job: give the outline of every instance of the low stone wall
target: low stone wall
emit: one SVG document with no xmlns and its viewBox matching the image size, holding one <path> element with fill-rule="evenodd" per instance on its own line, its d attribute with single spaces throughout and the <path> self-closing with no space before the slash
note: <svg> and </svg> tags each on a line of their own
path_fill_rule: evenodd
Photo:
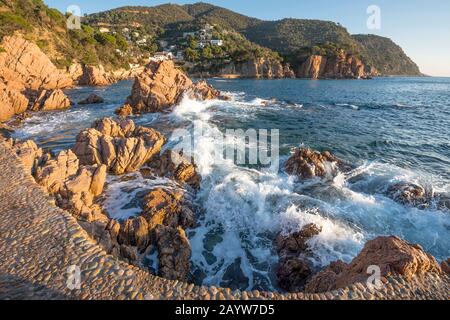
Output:
<svg viewBox="0 0 450 320">
<path fill-rule="evenodd" d="M 71 215 L 55 206 L 53 201 L 24 169 L 16 155 L 0 140 L 0 299 L 181 299 L 308 299 L 319 300 L 342 299 L 450 299 L 450 279 L 447 275 L 441 276 L 432 274 L 406 282 L 400 278 L 390 278 L 380 291 L 373 291 L 361 284 L 322 294 L 283 294 L 253 291 L 249 292 L 232 291 L 228 289 L 211 287 L 200 287 L 176 281 L 171 281 L 157 277 L 106 254 L 102 248 L 94 243 Z M 70 266 L 77 266 L 81 272 L 81 287 L 73 289 Z"/>
</svg>

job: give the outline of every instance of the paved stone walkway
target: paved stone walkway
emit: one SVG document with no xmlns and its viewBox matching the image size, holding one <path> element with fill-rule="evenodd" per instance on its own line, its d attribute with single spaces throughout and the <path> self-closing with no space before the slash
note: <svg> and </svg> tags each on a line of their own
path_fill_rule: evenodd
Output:
<svg viewBox="0 0 450 320">
<path fill-rule="evenodd" d="M 254 291 L 250 292 L 242 292 L 212 287 L 199 287 L 189 284 L 159 278 L 106 254 L 103 249 L 94 243 L 70 214 L 56 207 L 51 199 L 23 169 L 18 158 L 9 150 L 1 139 L 0 144 L 0 299 L 316 299 L 450 299 L 450 277 L 430 274 L 407 283 L 400 278 L 393 278 L 379 291 L 372 291 L 360 284 L 347 288 L 319 295 L 291 294 L 284 295 Z M 81 273 L 80 289 L 73 288 L 73 272 L 67 272 L 70 266 L 77 266 Z"/>
</svg>

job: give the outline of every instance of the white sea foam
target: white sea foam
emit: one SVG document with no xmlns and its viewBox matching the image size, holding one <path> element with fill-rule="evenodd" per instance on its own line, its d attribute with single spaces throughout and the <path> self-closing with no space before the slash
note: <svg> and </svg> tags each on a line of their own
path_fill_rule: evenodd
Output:
<svg viewBox="0 0 450 320">
<path fill-rule="evenodd" d="M 221 106 L 239 109 L 260 104 L 262 100 L 244 101 L 242 97 L 234 98 L 241 101 L 222 102 L 218 101 L 200 102 L 186 99 L 174 110 L 173 115 L 203 128 L 203 134 L 196 136 L 198 149 L 194 150 L 199 171 L 203 179 L 197 200 L 202 205 L 204 212 L 198 227 L 188 233 L 191 241 L 193 270 L 204 272 L 203 283 L 210 285 L 226 285 L 230 269 L 236 261 L 240 261 L 240 270 L 248 281 L 240 285 L 240 289 L 251 289 L 260 286 L 270 289 L 275 287 L 271 273 L 278 259 L 271 240 L 278 232 L 292 232 L 309 223 L 315 223 L 324 230 L 310 241 L 313 254 L 310 259 L 317 266 L 324 266 L 337 259 L 349 261 L 356 256 L 366 241 L 379 235 L 398 235 L 410 241 L 420 243 L 439 258 L 450 255 L 450 214 L 435 210 L 420 210 L 400 205 L 382 194 L 393 181 L 418 181 L 410 171 L 383 164 L 367 164 L 347 174 L 339 174 L 330 184 L 319 180 L 312 180 L 302 184 L 280 172 L 250 169 L 238 166 L 228 160 L 219 161 L 215 156 L 216 148 L 214 137 L 221 131 L 211 121 L 213 109 Z M 237 280 L 242 277 L 234 274 Z"/>
</svg>

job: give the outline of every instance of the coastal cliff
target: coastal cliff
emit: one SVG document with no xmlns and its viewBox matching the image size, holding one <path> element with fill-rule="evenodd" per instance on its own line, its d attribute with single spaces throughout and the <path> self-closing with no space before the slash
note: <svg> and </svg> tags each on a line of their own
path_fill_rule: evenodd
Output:
<svg viewBox="0 0 450 320">
<path fill-rule="evenodd" d="M 234 75 L 243 78 L 271 79 L 290 78 L 295 78 L 295 73 L 291 69 L 289 65 L 283 65 L 280 61 L 263 58 L 254 59 L 244 62 L 237 63 L 233 62 L 226 65 L 221 68 L 215 75 L 221 76 Z"/>
<path fill-rule="evenodd" d="M 296 76 L 300 78 L 321 79 L 367 79 L 378 75 L 378 71 L 374 68 L 364 64 L 361 59 L 351 54 L 347 54 L 344 50 L 340 50 L 336 56 L 329 57 L 320 55 L 312 55 L 296 69 Z"/>
</svg>

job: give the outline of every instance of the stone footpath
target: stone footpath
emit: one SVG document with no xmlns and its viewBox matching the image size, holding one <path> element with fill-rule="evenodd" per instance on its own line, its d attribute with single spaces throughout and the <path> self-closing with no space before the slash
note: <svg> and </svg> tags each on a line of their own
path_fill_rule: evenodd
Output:
<svg viewBox="0 0 450 320">
<path fill-rule="evenodd" d="M 31 176 L 25 172 L 18 158 L 6 146 L 1 139 L 0 144 L 0 299 L 234 299 L 310 299 L 319 300 L 342 299 L 450 299 L 450 279 L 447 275 L 441 276 L 432 274 L 406 282 L 400 278 L 390 278 L 380 291 L 373 291 L 361 284 L 323 294 L 279 294 L 254 291 L 244 292 L 212 287 L 200 287 L 185 283 L 158 278 L 136 267 L 126 264 L 107 254 L 89 238 L 70 214 L 56 207 L 50 197 L 36 184 Z M 79 289 L 73 287 L 71 266 L 77 266 L 81 272 L 81 284 Z"/>
</svg>

